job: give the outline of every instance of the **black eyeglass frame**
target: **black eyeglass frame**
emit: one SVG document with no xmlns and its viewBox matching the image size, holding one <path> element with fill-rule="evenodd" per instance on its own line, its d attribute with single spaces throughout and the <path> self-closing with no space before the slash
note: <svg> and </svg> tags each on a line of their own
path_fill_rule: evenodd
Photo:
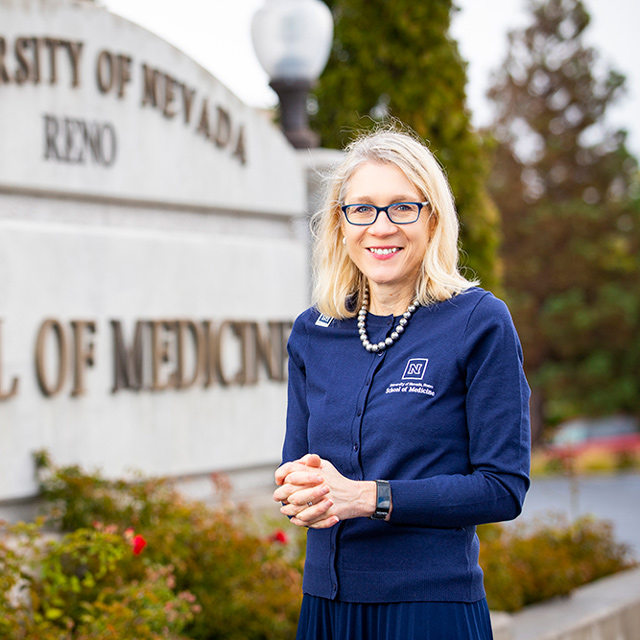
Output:
<svg viewBox="0 0 640 640">
<path fill-rule="evenodd" d="M 375 224 L 381 212 L 385 212 L 389 220 L 393 224 L 400 225 L 413 224 L 419 219 L 422 208 L 430 204 L 428 200 L 424 202 L 397 202 L 383 207 L 379 207 L 375 205 L 362 203 L 357 203 L 346 205 L 341 205 L 341 209 L 348 223 L 355 226 L 369 226 Z M 407 222 L 395 222 L 389 214 L 388 208 L 397 206 L 404 205 L 414 205 L 418 206 L 418 211 L 415 219 Z M 348 207 L 366 206 L 374 208 L 376 210 L 376 214 L 374 218 L 371 222 L 352 222 L 349 218 L 347 212 Z"/>
</svg>

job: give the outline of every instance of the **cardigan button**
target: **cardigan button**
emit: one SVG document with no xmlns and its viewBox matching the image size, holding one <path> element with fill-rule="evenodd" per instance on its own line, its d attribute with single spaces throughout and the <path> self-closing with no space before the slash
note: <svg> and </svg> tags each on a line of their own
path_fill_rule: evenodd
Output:
<svg viewBox="0 0 640 640">
<path fill-rule="evenodd" d="M 356 453 L 358 451 L 359 447 L 359 446 L 357 443 L 353 445 L 353 449 Z"/>
</svg>

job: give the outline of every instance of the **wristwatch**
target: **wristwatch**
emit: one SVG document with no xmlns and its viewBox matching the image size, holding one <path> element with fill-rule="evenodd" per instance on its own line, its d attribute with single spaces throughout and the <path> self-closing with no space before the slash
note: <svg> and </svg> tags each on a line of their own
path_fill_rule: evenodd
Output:
<svg viewBox="0 0 640 640">
<path fill-rule="evenodd" d="M 370 517 L 371 519 L 378 520 L 384 520 L 389 514 L 391 506 L 391 490 L 389 481 L 383 480 L 376 480 L 376 507 L 374 512 Z"/>
</svg>

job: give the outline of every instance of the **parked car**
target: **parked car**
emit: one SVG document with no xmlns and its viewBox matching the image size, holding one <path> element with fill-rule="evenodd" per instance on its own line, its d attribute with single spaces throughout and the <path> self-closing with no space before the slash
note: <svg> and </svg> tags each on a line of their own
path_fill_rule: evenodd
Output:
<svg viewBox="0 0 640 640">
<path fill-rule="evenodd" d="M 594 450 L 610 452 L 615 454 L 640 453 L 640 426 L 637 419 L 630 416 L 619 415 L 600 418 L 577 418 L 566 422 L 560 425 L 547 448 L 548 453 L 553 457 L 577 456 L 585 452 Z"/>
</svg>

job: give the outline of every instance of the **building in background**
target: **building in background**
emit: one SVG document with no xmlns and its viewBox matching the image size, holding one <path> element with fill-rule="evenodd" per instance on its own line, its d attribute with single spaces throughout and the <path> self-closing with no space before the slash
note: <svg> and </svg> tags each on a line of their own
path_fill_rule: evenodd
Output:
<svg viewBox="0 0 640 640">
<path fill-rule="evenodd" d="M 134 469 L 146 475 L 169 475 L 195 480 L 223 470 L 244 487 L 268 482 L 279 457 L 284 428 L 286 397 L 286 341 L 293 319 L 307 305 L 307 239 L 303 232 L 308 197 L 307 174 L 308 152 L 295 152 L 280 131 L 263 114 L 246 106 L 210 74 L 164 40 L 86 0 L 4 0 L 0 5 L 0 512 L 11 512 L 35 496 L 32 453 L 46 448 L 58 464 L 76 463 L 115 477 Z"/>
</svg>

